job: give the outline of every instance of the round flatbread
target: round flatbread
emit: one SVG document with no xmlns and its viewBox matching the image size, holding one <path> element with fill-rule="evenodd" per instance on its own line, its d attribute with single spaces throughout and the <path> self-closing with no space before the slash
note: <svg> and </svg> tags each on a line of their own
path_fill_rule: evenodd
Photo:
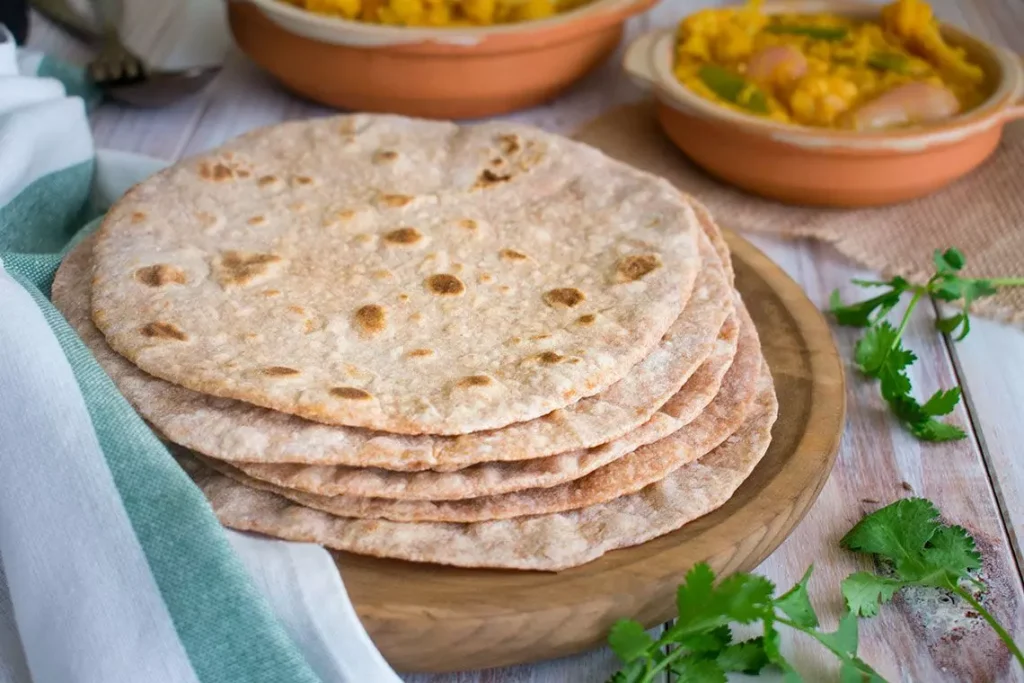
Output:
<svg viewBox="0 0 1024 683">
<path fill-rule="evenodd" d="M 533 128 L 498 122 L 469 126 L 377 115 L 355 115 L 286 123 L 249 133 L 202 157 L 184 161 L 134 187 L 107 214 L 95 245 L 91 316 L 112 347 L 148 373 L 199 392 L 239 400 L 329 424 L 363 427 L 404 434 L 464 434 L 534 419 L 608 388 L 651 352 L 684 308 L 702 261 L 698 253 L 699 222 L 687 200 L 666 181 L 610 159 L 593 148 Z"/>
<path fill-rule="evenodd" d="M 671 399 L 644 425 L 601 446 L 548 457 L 514 462 L 481 463 L 455 472 L 397 472 L 376 468 L 304 465 L 274 465 L 239 463 L 232 464 L 248 476 L 288 489 L 327 496 L 353 496 L 418 501 L 456 500 L 497 495 L 527 489 L 548 488 L 579 479 L 638 449 L 687 427 L 707 408 L 716 412 L 713 419 L 722 422 L 730 419 L 728 407 L 751 399 L 761 364 L 761 355 L 756 330 L 744 307 L 738 302 L 740 329 L 738 346 L 720 336 L 722 351 L 719 363 L 709 359 L 676 396 Z M 709 450 L 712 446 L 695 446 L 693 450 Z M 735 334 L 726 325 L 722 332 Z"/>
<path fill-rule="evenodd" d="M 516 461 L 588 449 L 620 437 L 643 424 L 690 379 L 691 375 L 720 344 L 714 332 L 725 332 L 726 352 L 735 348 L 736 335 L 722 326 L 732 311 L 728 281 L 709 243 L 701 236 L 701 255 L 707 259 L 685 309 L 656 346 L 627 376 L 597 396 L 587 398 L 540 419 L 458 437 L 396 435 L 362 429 L 330 426 L 241 402 L 197 393 L 151 376 L 111 350 L 89 317 L 89 289 L 93 238 L 86 239 L 66 256 L 53 283 L 53 300 L 126 397 L 153 426 L 169 440 L 209 456 L 233 462 L 272 463 L 299 463 L 381 468 L 398 471 L 457 470 L 483 461 Z M 707 393 L 710 385 L 696 382 L 691 388 L 698 395 Z"/>
<path fill-rule="evenodd" d="M 706 411 L 692 423 L 660 440 L 630 452 L 585 476 L 563 484 L 546 488 L 532 488 L 500 495 L 447 501 L 421 500 L 414 501 L 344 495 L 324 496 L 286 488 L 260 481 L 257 486 L 307 507 L 324 511 L 338 516 L 412 522 L 427 521 L 469 523 L 567 511 L 601 503 L 635 492 L 666 477 L 673 471 L 711 451 L 719 445 L 742 424 L 756 392 L 756 385 L 734 386 L 727 374 L 725 386 Z M 207 466 L 236 478 L 241 471 L 221 461 L 205 459 Z"/>
<path fill-rule="evenodd" d="M 289 540 L 318 543 L 335 549 L 374 556 L 468 567 L 511 568 L 529 570 L 559 570 L 586 563 L 614 549 L 635 545 L 668 533 L 724 504 L 752 471 L 767 450 L 778 408 L 769 372 L 765 369 L 755 410 L 743 426 L 712 453 L 673 472 L 664 479 L 634 494 L 574 511 L 471 524 L 397 522 L 339 517 L 298 505 L 279 496 L 247 486 L 211 470 L 194 459 L 184 458 L 182 463 L 210 501 L 222 524 L 236 529 L 257 532 Z"/>
</svg>

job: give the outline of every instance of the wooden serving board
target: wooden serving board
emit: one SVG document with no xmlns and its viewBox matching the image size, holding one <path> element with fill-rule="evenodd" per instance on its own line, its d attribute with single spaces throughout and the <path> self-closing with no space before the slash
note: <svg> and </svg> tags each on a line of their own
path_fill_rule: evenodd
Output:
<svg viewBox="0 0 1024 683">
<path fill-rule="evenodd" d="M 779 398 L 780 409 L 769 452 L 728 504 L 668 535 L 634 547 L 614 551 L 586 565 L 555 573 L 451 568 L 336 553 L 337 563 L 361 621 L 387 660 L 399 671 L 447 672 L 510 665 L 571 654 L 604 644 L 610 625 L 619 618 L 634 618 L 651 627 L 674 616 L 675 589 L 685 572 L 696 562 L 707 561 L 720 573 L 752 569 L 778 547 L 809 509 L 831 471 L 844 423 L 845 393 L 842 365 L 826 321 L 794 281 L 747 241 L 727 232 L 736 272 L 736 283 L 757 326 Z"/>
</svg>

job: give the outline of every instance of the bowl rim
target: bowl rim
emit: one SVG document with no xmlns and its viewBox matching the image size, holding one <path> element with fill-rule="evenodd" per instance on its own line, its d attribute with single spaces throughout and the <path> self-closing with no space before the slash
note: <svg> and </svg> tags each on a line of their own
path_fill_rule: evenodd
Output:
<svg viewBox="0 0 1024 683">
<path fill-rule="evenodd" d="M 659 0 L 594 0 L 571 10 L 542 19 L 486 26 L 461 27 L 414 27 L 371 23 L 337 16 L 314 13 L 283 0 L 228 0 L 228 2 L 246 2 L 254 5 L 270 19 L 287 30 L 302 27 L 301 35 L 308 37 L 331 35 L 338 38 L 363 36 L 375 45 L 398 45 L 410 43 L 429 42 L 441 44 L 472 45 L 491 37 L 543 32 L 588 18 L 625 16 L 645 10 Z"/>
<path fill-rule="evenodd" d="M 677 80 L 673 72 L 676 27 L 665 27 L 648 32 L 635 40 L 627 51 L 626 68 L 634 77 L 647 82 L 662 103 L 687 114 L 693 114 L 741 127 L 770 137 L 775 140 L 808 147 L 815 146 L 855 149 L 870 149 L 893 145 L 911 149 L 926 145 L 957 140 L 1000 123 L 1002 113 L 1024 94 L 1024 65 L 1015 53 L 994 45 L 967 31 L 944 22 L 939 22 L 943 32 L 953 36 L 966 38 L 984 49 L 1001 70 L 998 86 L 981 104 L 937 125 L 926 125 L 886 131 L 857 131 L 821 128 L 779 122 L 752 114 L 739 112 L 699 96 Z M 811 6 L 843 16 L 854 17 L 877 14 L 881 5 L 847 0 L 780 0 L 775 3 L 770 1 L 764 4 L 766 13 L 794 12 L 794 7 Z M 637 59 L 641 61 L 642 74 L 636 72 Z M 645 54 L 631 55 L 634 47 Z"/>
</svg>

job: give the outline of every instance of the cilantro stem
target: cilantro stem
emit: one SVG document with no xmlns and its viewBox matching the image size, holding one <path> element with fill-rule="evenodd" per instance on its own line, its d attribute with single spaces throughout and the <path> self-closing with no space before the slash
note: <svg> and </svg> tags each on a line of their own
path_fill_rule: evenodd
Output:
<svg viewBox="0 0 1024 683">
<path fill-rule="evenodd" d="M 987 282 L 996 287 L 1007 286 L 1024 286 L 1024 278 L 998 278 L 996 279 L 987 279 Z"/>
<path fill-rule="evenodd" d="M 1021 666 L 1024 666 L 1024 655 L 1011 636 L 999 622 L 995 620 L 994 616 L 985 609 L 977 599 L 968 591 L 963 588 L 959 585 L 954 583 L 950 588 L 976 610 L 995 631 L 1017 660 Z"/>
<path fill-rule="evenodd" d="M 890 349 L 896 348 L 909 322 L 912 312 L 924 294 L 926 290 L 925 288 L 917 288 L 902 318 L 896 333 L 894 341 Z"/>
</svg>

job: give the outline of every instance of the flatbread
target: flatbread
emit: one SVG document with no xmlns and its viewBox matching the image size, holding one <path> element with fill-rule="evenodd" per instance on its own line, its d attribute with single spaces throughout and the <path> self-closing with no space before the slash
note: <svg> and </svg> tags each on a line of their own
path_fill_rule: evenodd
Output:
<svg viewBox="0 0 1024 683">
<path fill-rule="evenodd" d="M 549 488 L 534 488 L 493 496 L 447 501 L 418 500 L 414 501 L 344 495 L 326 496 L 289 489 L 246 477 L 243 483 L 275 493 L 301 505 L 339 516 L 411 522 L 427 521 L 471 523 L 566 511 L 602 503 L 632 493 L 663 479 L 678 468 L 710 452 L 741 426 L 756 393 L 754 385 L 749 388 L 726 385 L 714 401 L 715 409 L 706 411 L 688 426 L 660 440 L 629 453 L 581 478 Z M 220 461 L 205 459 L 207 465 L 230 477 L 238 477 L 241 471 Z"/>
<path fill-rule="evenodd" d="M 285 123 L 249 133 L 202 157 L 182 162 L 133 187 L 107 214 L 94 247 L 93 319 L 112 347 L 148 373 L 201 393 L 240 400 L 329 424 L 368 428 L 404 434 L 462 434 L 534 419 L 609 388 L 651 352 L 685 307 L 701 264 L 698 249 L 699 223 L 688 201 L 666 181 L 611 159 L 591 147 L 530 127 L 501 122 L 467 126 L 390 116 L 361 114 Z"/>
<path fill-rule="evenodd" d="M 764 409 L 753 413 L 741 429 L 712 453 L 679 469 L 661 481 L 631 495 L 575 511 L 471 524 L 422 522 L 415 523 L 345 518 L 306 508 L 268 492 L 256 490 L 217 473 L 192 459 L 183 459 L 183 465 L 203 491 L 223 524 L 236 529 L 257 532 L 293 541 L 311 542 L 359 554 L 456 566 L 558 571 L 591 561 L 611 550 L 639 544 L 670 532 L 724 504 L 751 473 L 768 448 L 778 407 L 766 368 L 766 382 L 756 404 Z"/>
<path fill-rule="evenodd" d="M 509 463 L 483 463 L 454 472 L 427 472 L 405 473 L 373 468 L 357 468 L 341 466 L 279 465 L 233 463 L 246 475 L 284 488 L 327 496 L 353 496 L 407 500 L 454 500 L 497 495 L 525 489 L 546 488 L 577 480 L 639 448 L 685 428 L 707 408 L 712 411 L 713 419 L 723 421 L 730 419 L 728 404 L 742 405 L 752 399 L 761 363 L 761 355 L 757 331 L 740 301 L 740 332 L 738 345 L 727 361 L 713 366 L 708 362 L 688 381 L 686 386 L 644 425 L 606 444 L 559 455 Z M 702 454 L 713 446 L 705 446 Z"/>
<path fill-rule="evenodd" d="M 455 470 L 484 461 L 513 461 L 587 449 L 620 437 L 644 423 L 689 380 L 691 375 L 719 344 L 714 332 L 726 331 L 725 342 L 735 350 L 735 335 L 721 327 L 731 311 L 727 280 L 710 246 L 702 236 L 702 254 L 707 258 L 685 310 L 653 352 L 622 380 L 605 391 L 540 419 L 495 430 L 456 437 L 395 435 L 353 428 L 329 426 L 241 402 L 199 394 L 151 376 L 111 350 L 89 317 L 90 252 L 94 237 L 84 241 L 67 255 L 53 283 L 53 300 L 126 397 L 153 426 L 168 439 L 206 455 L 233 462 L 333 464 L 384 468 L 401 472 L 431 469 Z"/>
</svg>

